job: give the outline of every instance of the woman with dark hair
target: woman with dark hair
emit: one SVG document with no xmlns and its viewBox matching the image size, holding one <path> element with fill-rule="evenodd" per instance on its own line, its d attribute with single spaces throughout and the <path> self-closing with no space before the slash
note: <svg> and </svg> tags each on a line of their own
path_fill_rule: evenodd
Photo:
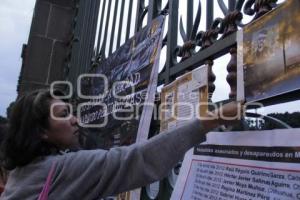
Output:
<svg viewBox="0 0 300 200">
<path fill-rule="evenodd" d="M 17 101 L 13 108 L 9 121 L 9 134 L 5 138 L 3 151 L 5 155 L 4 164 L 6 168 L 10 170 L 18 167 L 26 165 L 37 157 L 49 155 L 57 150 L 57 144 L 45 140 L 51 122 L 50 113 L 50 106 L 52 101 L 59 101 L 54 99 L 53 100 L 49 90 L 38 90 L 23 96 Z M 63 93 L 57 90 L 54 95 L 63 95 Z"/>
<path fill-rule="evenodd" d="M 169 171 L 183 156 L 186 151 L 195 145 L 205 140 L 205 134 L 210 130 L 218 126 L 221 120 L 217 119 L 200 121 L 196 119 L 175 130 L 160 134 L 143 143 L 135 144 L 128 146 L 113 148 L 109 150 L 80 150 L 78 139 L 79 135 L 77 119 L 69 113 L 68 107 L 62 100 L 54 98 L 62 94 L 58 91 L 54 91 L 55 97 L 47 90 L 39 90 L 26 95 L 16 101 L 9 120 L 9 129 L 4 142 L 4 163 L 7 169 L 11 170 L 5 189 L 0 199 L 4 200 L 11 199 L 41 199 L 39 195 L 44 192 L 46 183 L 50 185 L 48 199 L 79 200 L 97 199 L 141 187 L 166 176 Z M 231 103 L 221 109 L 225 115 L 235 116 L 237 109 L 237 103 Z M 66 149 L 78 150 L 79 151 L 61 154 Z"/>
</svg>

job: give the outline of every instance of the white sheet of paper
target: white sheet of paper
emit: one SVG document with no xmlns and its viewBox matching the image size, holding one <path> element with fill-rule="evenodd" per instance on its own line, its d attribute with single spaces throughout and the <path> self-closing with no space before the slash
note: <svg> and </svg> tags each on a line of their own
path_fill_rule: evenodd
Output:
<svg viewBox="0 0 300 200">
<path fill-rule="evenodd" d="M 208 134 L 206 142 L 201 144 L 198 149 L 199 154 L 195 156 L 193 148 L 186 154 L 184 160 L 178 179 L 171 198 L 173 200 L 179 200 L 197 199 L 201 200 L 214 199 L 230 200 L 235 199 L 280 199 L 284 200 L 295 199 L 300 199 L 300 129 L 279 129 L 281 130 L 259 131 L 229 132 L 213 132 Z M 217 153 L 225 151 L 226 156 Z M 205 153 L 201 152 L 213 152 L 217 154 Z M 237 157 L 233 158 L 234 153 Z"/>
</svg>

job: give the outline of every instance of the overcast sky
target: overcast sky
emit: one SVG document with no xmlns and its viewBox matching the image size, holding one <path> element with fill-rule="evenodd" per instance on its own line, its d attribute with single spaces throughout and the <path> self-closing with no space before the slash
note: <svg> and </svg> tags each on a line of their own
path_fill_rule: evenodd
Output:
<svg viewBox="0 0 300 200">
<path fill-rule="evenodd" d="M 31 23 L 35 0 L 0 0 L 0 73 L 0 115 L 6 116 L 6 109 L 10 102 L 14 101 L 16 97 L 16 89 L 22 61 L 21 57 L 22 44 L 27 42 Z M 214 100 L 226 99 L 229 91 L 229 86 L 225 84 L 226 80 L 226 67 L 224 67 L 224 63 L 228 63 L 230 57 L 228 56 L 225 58 L 216 60 L 215 63 L 214 70 L 217 76 L 216 85 L 216 92 L 214 95 Z M 260 112 L 264 113 L 286 111 L 291 111 L 299 110 L 299 105 L 300 101 L 296 101 L 296 102 L 267 108 Z M 217 9 L 217 13 L 221 13 Z"/>
<path fill-rule="evenodd" d="M 0 115 L 6 116 L 6 109 L 10 102 L 14 101 L 16 97 L 16 88 L 22 61 L 21 57 L 22 44 L 27 43 L 31 22 L 32 16 L 35 0 L 0 0 L 0 67 Z"/>
</svg>

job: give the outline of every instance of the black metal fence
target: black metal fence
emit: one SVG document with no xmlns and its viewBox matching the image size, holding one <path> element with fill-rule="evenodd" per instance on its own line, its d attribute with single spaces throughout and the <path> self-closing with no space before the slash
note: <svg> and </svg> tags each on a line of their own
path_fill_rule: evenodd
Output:
<svg viewBox="0 0 300 200">
<path fill-rule="evenodd" d="M 284 1 L 270 0 L 188 0 L 184 1 L 174 0 L 107 0 L 86 0 L 84 1 L 77 1 L 77 15 L 74 21 L 74 26 L 73 39 L 71 43 L 72 47 L 70 54 L 69 67 L 67 79 L 76 85 L 77 77 L 81 74 L 89 71 L 94 65 L 98 65 L 102 59 L 107 57 L 144 26 L 148 24 L 152 19 L 159 15 L 166 15 L 167 23 L 165 27 L 166 31 L 163 42 L 163 49 L 161 58 L 165 58 L 161 68 L 163 68 L 159 75 L 159 84 L 166 84 L 170 82 L 180 75 L 204 63 L 208 64 L 212 67 L 215 59 L 229 53 L 231 55 L 231 59 L 229 63 L 224 64 L 228 71 L 227 80 L 231 88 L 229 98 L 235 98 L 236 92 L 236 56 L 237 52 L 236 43 L 237 43 L 236 32 L 239 28 L 256 19 L 268 12 Z M 210 87 L 209 91 L 212 95 L 214 91 L 215 76 L 210 69 Z"/>
<path fill-rule="evenodd" d="M 209 93 L 213 94 L 215 88 L 214 84 L 215 80 L 215 76 L 212 71 L 214 60 L 221 57 L 226 54 L 230 54 L 231 59 L 228 63 L 224 63 L 222 67 L 227 68 L 228 73 L 226 78 L 231 90 L 228 98 L 233 100 L 236 96 L 237 77 L 236 73 L 237 65 L 237 30 L 270 11 L 285 1 L 269 0 L 186 0 L 182 1 L 176 0 L 82 0 L 77 2 L 77 15 L 74 21 L 73 39 L 71 43 L 72 49 L 70 55 L 67 78 L 75 87 L 77 78 L 81 74 L 87 72 L 92 68 L 100 64 L 102 59 L 107 57 L 144 26 L 148 24 L 151 20 L 159 15 L 166 15 L 165 35 L 163 41 L 163 49 L 160 54 L 162 59 L 161 66 L 162 69 L 159 75 L 159 84 L 168 84 L 182 74 L 203 64 L 207 64 L 210 66 L 209 83 Z M 162 199 L 166 199 L 170 194 L 170 190 L 171 186 L 164 180 L 161 186 L 165 188 L 167 192 L 160 194 Z M 280 99 L 280 101 L 289 101 L 295 98 L 299 98 L 299 92 L 284 96 L 285 100 Z M 271 99 L 272 103 L 276 103 L 276 101 Z M 270 102 L 262 102 L 267 104 Z"/>
</svg>

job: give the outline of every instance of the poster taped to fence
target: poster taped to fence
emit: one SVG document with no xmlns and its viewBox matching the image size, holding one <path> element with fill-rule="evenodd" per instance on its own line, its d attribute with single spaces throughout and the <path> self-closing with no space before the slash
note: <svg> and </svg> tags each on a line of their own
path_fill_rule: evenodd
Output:
<svg viewBox="0 0 300 200">
<path fill-rule="evenodd" d="M 174 129 L 184 124 L 193 118 L 199 117 L 204 115 L 207 110 L 208 106 L 208 65 L 203 65 L 179 77 L 174 81 L 170 84 L 166 86 L 162 89 L 161 98 L 161 108 L 160 113 L 161 131 L 170 130 Z"/>
<path fill-rule="evenodd" d="M 238 100 L 244 99 L 249 102 L 253 101 L 257 101 L 275 96 L 300 89 L 300 5 L 300 1 L 296 0 L 288 0 L 275 9 L 246 26 L 237 34 L 238 48 L 238 87 L 244 84 L 244 88 L 238 89 Z"/>
<path fill-rule="evenodd" d="M 197 200 L 205 200 L 209 199 L 218 200 L 243 200 L 254 199 L 277 200 L 289 200 L 300 199 L 300 129 L 277 129 L 279 130 L 255 131 L 233 132 L 212 132 L 207 135 L 207 141 L 190 150 L 186 155 L 173 193 L 171 199 L 174 200 Z"/>
<path fill-rule="evenodd" d="M 161 134 L 167 130 L 171 130 L 177 128 L 193 118 L 203 116 L 207 112 L 208 106 L 208 65 L 203 65 L 179 77 L 174 81 L 168 85 L 163 88 L 161 94 L 160 117 L 160 122 Z M 182 166 L 180 161 L 173 169 L 166 180 L 167 180 L 169 185 L 173 188 L 175 185 L 179 170 L 179 166 Z M 154 199 L 154 198 L 149 196 L 149 199 Z M 155 195 L 155 188 L 153 192 Z M 148 189 L 151 191 L 151 188 Z"/>
</svg>

